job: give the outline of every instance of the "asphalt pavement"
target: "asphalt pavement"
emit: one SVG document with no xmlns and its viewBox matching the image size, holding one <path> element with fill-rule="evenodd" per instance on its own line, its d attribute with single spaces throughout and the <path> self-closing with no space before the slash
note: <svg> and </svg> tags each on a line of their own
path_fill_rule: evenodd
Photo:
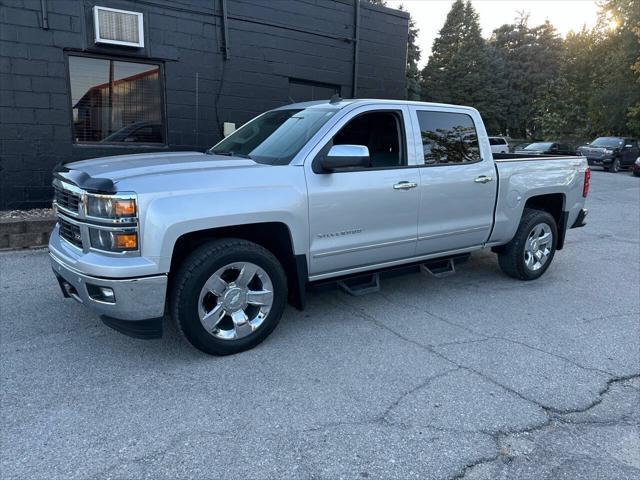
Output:
<svg viewBox="0 0 640 480">
<path fill-rule="evenodd" d="M 383 279 L 381 292 L 353 298 L 334 288 L 310 292 L 308 309 L 301 313 L 289 307 L 276 331 L 256 349 L 230 357 L 210 357 L 190 347 L 167 321 L 162 340 L 134 340 L 109 329 L 91 312 L 61 296 L 44 250 L 0 254 L 0 477 L 4 479 L 251 479 L 255 478 L 320 479 L 358 478 L 403 479 L 640 479 L 640 180 L 626 172 L 615 174 L 594 171 L 587 206 L 590 210 L 587 227 L 569 231 L 564 251 L 559 252 L 547 273 L 535 282 L 519 282 L 500 273 L 495 256 L 487 251 L 475 253 L 453 276 L 439 279 L 415 273 Z"/>
</svg>

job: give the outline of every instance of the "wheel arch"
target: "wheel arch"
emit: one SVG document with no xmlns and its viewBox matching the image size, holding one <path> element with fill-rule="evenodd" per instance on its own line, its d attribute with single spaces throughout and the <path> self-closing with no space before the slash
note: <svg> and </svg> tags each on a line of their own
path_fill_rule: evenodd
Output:
<svg viewBox="0 0 640 480">
<path fill-rule="evenodd" d="M 565 208 L 566 200 L 565 194 L 561 193 L 551 193 L 529 197 L 525 203 L 524 209 L 535 209 L 548 212 L 555 220 L 558 232 L 558 236 L 556 249 L 560 251 L 563 247 L 567 228 L 568 217 L 568 213 Z"/>
<path fill-rule="evenodd" d="M 288 226 L 281 222 L 265 222 L 248 224 L 217 227 L 187 232 L 178 237 L 173 247 L 169 276 L 169 288 L 174 273 L 188 255 L 199 246 L 211 240 L 223 238 L 237 238 L 253 242 L 267 249 L 276 257 L 283 267 L 287 276 L 289 295 L 289 303 L 299 309 L 303 309 L 305 304 L 305 287 L 308 277 L 307 262 L 306 255 L 296 255 L 291 232 Z"/>
</svg>

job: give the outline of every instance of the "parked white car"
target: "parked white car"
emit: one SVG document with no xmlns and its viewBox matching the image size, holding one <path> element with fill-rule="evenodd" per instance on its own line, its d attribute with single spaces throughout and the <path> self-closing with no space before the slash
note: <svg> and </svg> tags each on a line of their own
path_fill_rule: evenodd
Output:
<svg viewBox="0 0 640 480">
<path fill-rule="evenodd" d="M 509 153 L 509 148 L 508 141 L 503 137 L 489 137 L 490 146 L 492 153 Z"/>
</svg>

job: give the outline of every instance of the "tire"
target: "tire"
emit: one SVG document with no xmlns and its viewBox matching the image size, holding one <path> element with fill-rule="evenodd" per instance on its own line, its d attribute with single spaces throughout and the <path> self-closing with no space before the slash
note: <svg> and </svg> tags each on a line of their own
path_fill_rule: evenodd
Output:
<svg viewBox="0 0 640 480">
<path fill-rule="evenodd" d="M 608 168 L 608 171 L 611 173 L 615 173 L 619 172 L 620 168 L 620 161 L 618 158 L 614 158 L 612 162 Z"/>
<path fill-rule="evenodd" d="M 212 355 L 226 355 L 238 353 L 253 348 L 263 341 L 276 327 L 285 308 L 287 297 L 287 279 L 282 266 L 273 254 L 257 244 L 242 239 L 222 239 L 209 242 L 198 248 L 186 258 L 177 271 L 170 296 L 170 309 L 172 317 L 183 336 L 197 349 Z"/>
<path fill-rule="evenodd" d="M 514 237 L 498 255 L 499 266 L 504 273 L 514 278 L 527 281 L 536 279 L 543 275 L 550 265 L 555 254 L 558 235 L 556 221 L 548 212 L 532 209 L 525 209 L 518 228 Z M 540 227 L 543 234 L 550 233 L 551 237 L 547 245 L 539 240 L 533 245 L 530 241 L 535 238 L 534 231 Z M 540 260 L 530 251 L 540 252 L 545 261 Z M 528 264 L 527 259 L 533 260 L 532 265 Z M 536 248 L 532 250 L 532 245 Z M 544 238 L 540 236 L 536 238 Z"/>
</svg>

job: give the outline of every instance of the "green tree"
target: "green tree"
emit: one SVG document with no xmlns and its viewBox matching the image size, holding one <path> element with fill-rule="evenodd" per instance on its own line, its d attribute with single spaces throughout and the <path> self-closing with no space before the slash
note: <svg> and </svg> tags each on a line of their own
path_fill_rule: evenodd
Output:
<svg viewBox="0 0 640 480">
<path fill-rule="evenodd" d="M 504 66 L 506 88 L 505 97 L 507 103 L 503 128 L 512 136 L 524 137 L 537 136 L 541 134 L 544 115 L 549 113 L 549 105 L 542 99 L 546 97 L 547 102 L 553 99 L 555 94 L 549 90 L 561 88 L 557 82 L 563 50 L 562 41 L 555 29 L 548 21 L 539 26 L 529 27 L 527 14 L 521 14 L 515 23 L 502 26 L 494 31 L 490 42 Z"/>
<path fill-rule="evenodd" d="M 420 71 L 418 65 L 421 55 L 420 49 L 416 42 L 419 31 L 412 17 L 409 17 L 408 39 L 407 48 L 406 82 L 406 98 L 409 100 L 420 100 Z M 404 6 L 400 5 L 399 9 L 404 11 Z"/>
<path fill-rule="evenodd" d="M 447 16 L 445 23 L 434 43 L 431 56 L 422 73 L 422 98 L 429 101 L 469 105 L 478 109 L 482 114 L 488 129 L 492 132 L 498 132 L 503 121 L 504 102 L 501 93 L 501 63 L 495 58 L 491 49 L 481 35 L 478 17 L 470 1 L 456 0 Z"/>
</svg>

